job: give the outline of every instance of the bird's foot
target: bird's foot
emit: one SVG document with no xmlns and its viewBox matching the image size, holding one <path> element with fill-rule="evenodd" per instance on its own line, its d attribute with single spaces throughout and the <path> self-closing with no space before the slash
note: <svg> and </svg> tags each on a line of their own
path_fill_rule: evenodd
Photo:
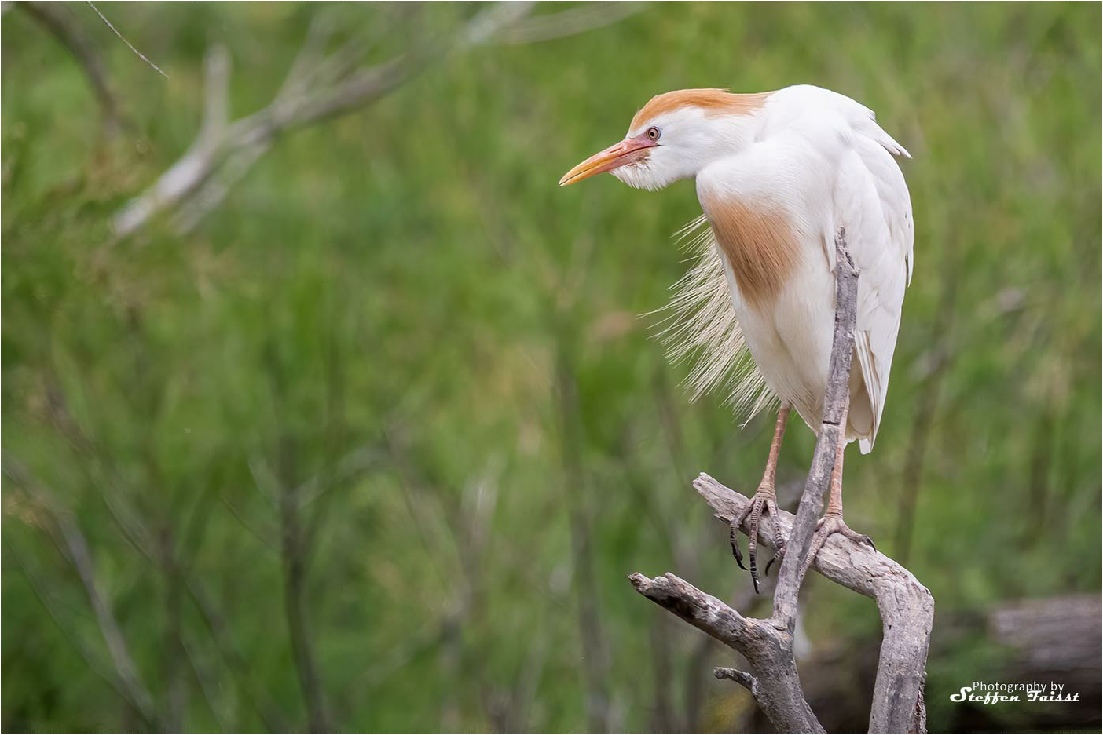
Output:
<svg viewBox="0 0 1103 735">
<path fill-rule="evenodd" d="M 746 521 L 748 528 L 748 549 L 749 569 L 756 594 L 759 590 L 759 580 L 757 564 L 757 554 L 759 523 L 763 514 L 770 513 L 777 519 L 776 493 L 772 484 L 768 485 L 764 483 L 758 489 L 743 513 L 732 521 L 730 527 L 730 538 L 732 551 L 737 563 L 741 569 L 746 569 L 743 563 L 743 556 L 738 543 L 739 530 Z M 782 544 L 779 524 L 774 523 L 776 549 L 780 549 Z"/>
<path fill-rule="evenodd" d="M 818 521 L 816 530 L 813 535 L 808 553 L 805 559 L 801 575 L 804 576 L 818 553 L 828 538 L 832 535 L 838 533 L 859 544 L 867 544 L 876 552 L 876 547 L 871 537 L 854 531 L 848 527 L 841 514 L 829 511 Z M 779 565 L 785 554 L 786 548 L 784 544 L 779 546 L 777 551 L 767 566 L 764 573 L 768 575 L 770 569 L 776 561 Z"/>
<path fill-rule="evenodd" d="M 867 544 L 876 552 L 876 546 L 870 536 L 853 531 L 845 522 L 841 513 L 829 511 L 818 522 L 816 531 L 814 532 L 808 554 L 804 562 L 801 576 L 804 576 L 820 550 L 826 541 L 831 535 L 840 534 L 859 544 Z"/>
</svg>

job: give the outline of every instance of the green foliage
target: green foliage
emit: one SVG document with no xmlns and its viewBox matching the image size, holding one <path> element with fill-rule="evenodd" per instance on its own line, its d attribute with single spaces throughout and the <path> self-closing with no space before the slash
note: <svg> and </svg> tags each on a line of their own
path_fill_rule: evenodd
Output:
<svg viewBox="0 0 1103 735">
<path fill-rule="evenodd" d="M 803 82 L 825 85 L 865 102 L 915 157 L 904 164 L 916 217 L 916 265 L 877 451 L 847 462 L 847 517 L 930 586 L 941 611 L 981 608 L 998 600 L 1100 589 L 1100 7 L 1092 4 L 947 5 L 655 4 L 610 27 L 541 43 L 481 48 L 434 67 L 367 109 L 284 137 L 193 235 L 156 227 L 114 243 L 110 217 L 187 149 L 199 126 L 205 46 L 225 41 L 235 59 L 231 105 L 238 116 L 264 105 L 279 87 L 314 13 L 333 13 L 344 27 L 386 21 L 393 7 L 138 3 L 110 7 L 112 21 L 170 77 L 149 70 L 82 6 L 71 7 L 105 56 L 116 90 L 138 128 L 109 144 L 100 140 L 94 100 L 75 61 L 21 11 L 3 16 L 3 151 L 3 725 L 6 730 L 299 729 L 308 721 L 287 609 L 288 526 L 302 525 L 306 627 L 332 727 L 348 731 L 585 730 L 588 671 L 604 678 L 614 728 L 653 730 L 660 688 L 681 708 L 698 634 L 664 626 L 625 582 L 628 572 L 677 571 L 716 593 L 741 584 L 716 524 L 688 486 L 698 470 L 751 490 L 760 477 L 772 422 L 760 418 L 742 431 L 717 396 L 692 405 L 649 330 L 685 264 L 669 236 L 699 212 L 690 183 L 648 195 L 603 178 L 561 191 L 555 183 L 567 168 L 620 136 L 633 112 L 655 92 L 715 85 L 753 92 Z M 60 511 L 87 536 L 98 582 L 155 704 L 156 722 L 143 720 L 116 691 L 112 661 L 55 521 Z M 814 587 L 805 602 L 813 642 L 877 629 L 873 603 Z M 1000 657 L 971 647 L 931 666 L 935 691 L 955 691 L 957 676 L 997 680 Z M 782 453 L 781 481 L 800 478 L 811 456 L 812 433 L 795 428 Z M 580 592 L 593 591 L 604 651 L 584 651 L 577 612 Z M 925 442 L 914 517 L 901 510 L 916 442 Z M 422 22 L 445 30 L 472 8 L 434 4 Z M 383 41 L 380 59 L 408 42 L 408 28 Z M 654 636 L 668 636 L 674 661 L 662 664 Z M 705 698 L 729 697 L 730 686 L 704 681 Z M 901 523 L 913 528 L 909 550 L 899 549 Z"/>
</svg>

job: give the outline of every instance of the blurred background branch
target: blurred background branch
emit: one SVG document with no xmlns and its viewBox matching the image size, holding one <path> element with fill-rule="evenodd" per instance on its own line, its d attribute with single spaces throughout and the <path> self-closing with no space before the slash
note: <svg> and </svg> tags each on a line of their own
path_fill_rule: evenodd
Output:
<svg viewBox="0 0 1103 735">
<path fill-rule="evenodd" d="M 82 69 L 101 111 L 103 134 L 111 138 L 121 132 L 125 124 L 117 97 L 111 87 L 101 54 L 93 40 L 73 15 L 70 4 L 28 1 L 13 3 L 13 7 L 22 10 L 56 38 L 69 52 Z"/>
<path fill-rule="evenodd" d="M 495 42 L 501 35 L 507 43 L 525 43 L 576 34 L 609 24 L 638 11 L 638 7 L 630 3 L 611 9 L 596 5 L 526 19 L 535 3 L 509 2 L 486 6 L 448 37 L 428 37 L 416 40 L 411 48 L 383 63 L 363 65 L 363 57 L 373 47 L 358 33 L 334 51 L 327 52 L 336 29 L 323 12 L 314 16 L 302 47 L 274 100 L 264 109 L 231 122 L 228 109 L 229 55 L 224 46 L 213 46 L 206 59 L 206 102 L 202 126 L 192 147 L 152 185 L 116 215 L 114 233 L 123 237 L 133 234 L 163 212 L 175 212 L 174 225 L 181 232 L 189 232 L 216 206 L 283 132 L 305 127 L 371 105 L 432 65 L 479 46 Z M 370 29 L 378 37 L 379 29 Z"/>
<path fill-rule="evenodd" d="M 87 539 L 68 511 L 59 507 L 53 492 L 34 479 L 19 461 L 5 453 L 3 460 L 3 472 L 8 481 L 32 497 L 37 508 L 46 514 L 50 522 L 60 537 L 60 545 L 82 584 L 110 656 L 119 688 L 147 726 L 154 727 L 158 721 L 154 708 L 154 703 L 149 691 L 141 680 L 138 670 L 116 618 L 98 580 Z"/>
</svg>

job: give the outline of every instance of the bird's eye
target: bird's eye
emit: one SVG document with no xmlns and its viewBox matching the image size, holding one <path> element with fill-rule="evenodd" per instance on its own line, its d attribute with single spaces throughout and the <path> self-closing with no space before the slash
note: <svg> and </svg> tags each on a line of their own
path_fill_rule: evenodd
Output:
<svg viewBox="0 0 1103 735">
<path fill-rule="evenodd" d="M 646 134 L 649 140 L 653 141 L 657 141 L 660 137 L 661 134 L 658 128 L 653 126 L 647 129 Z"/>
</svg>

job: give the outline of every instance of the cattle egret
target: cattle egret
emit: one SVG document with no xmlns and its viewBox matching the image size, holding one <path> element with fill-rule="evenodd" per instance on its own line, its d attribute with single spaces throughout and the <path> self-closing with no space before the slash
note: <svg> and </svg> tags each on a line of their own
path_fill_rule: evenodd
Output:
<svg viewBox="0 0 1103 735">
<path fill-rule="evenodd" d="M 776 513 L 775 472 L 782 439 L 791 408 L 818 433 L 828 376 L 835 307 L 835 233 L 844 227 L 847 248 L 859 271 L 854 357 L 847 410 L 830 485 L 828 507 L 816 530 L 809 561 L 830 534 L 839 533 L 858 543 L 872 543 L 869 537 L 852 531 L 842 519 L 842 470 L 845 445 L 857 438 L 862 454 L 872 449 L 883 413 L 904 295 L 912 275 L 913 227 L 910 194 L 894 156 L 911 156 L 876 123 L 872 111 L 844 95 L 804 84 L 768 93 L 734 94 L 722 89 L 687 89 L 655 96 L 634 116 L 626 138 L 575 166 L 559 182 L 564 186 L 606 171 L 633 188 L 658 189 L 680 179 L 694 178 L 703 217 L 688 227 L 701 247 L 701 260 L 679 283 L 674 300 L 673 355 L 698 354 L 699 360 L 689 379 L 698 392 L 726 382 L 734 403 L 747 417 L 776 401 L 781 404 L 764 474 L 750 506 L 750 570 L 757 591 L 757 525 L 762 513 Z M 734 531 L 746 517 L 733 522 L 733 551 L 743 567 Z"/>
</svg>

